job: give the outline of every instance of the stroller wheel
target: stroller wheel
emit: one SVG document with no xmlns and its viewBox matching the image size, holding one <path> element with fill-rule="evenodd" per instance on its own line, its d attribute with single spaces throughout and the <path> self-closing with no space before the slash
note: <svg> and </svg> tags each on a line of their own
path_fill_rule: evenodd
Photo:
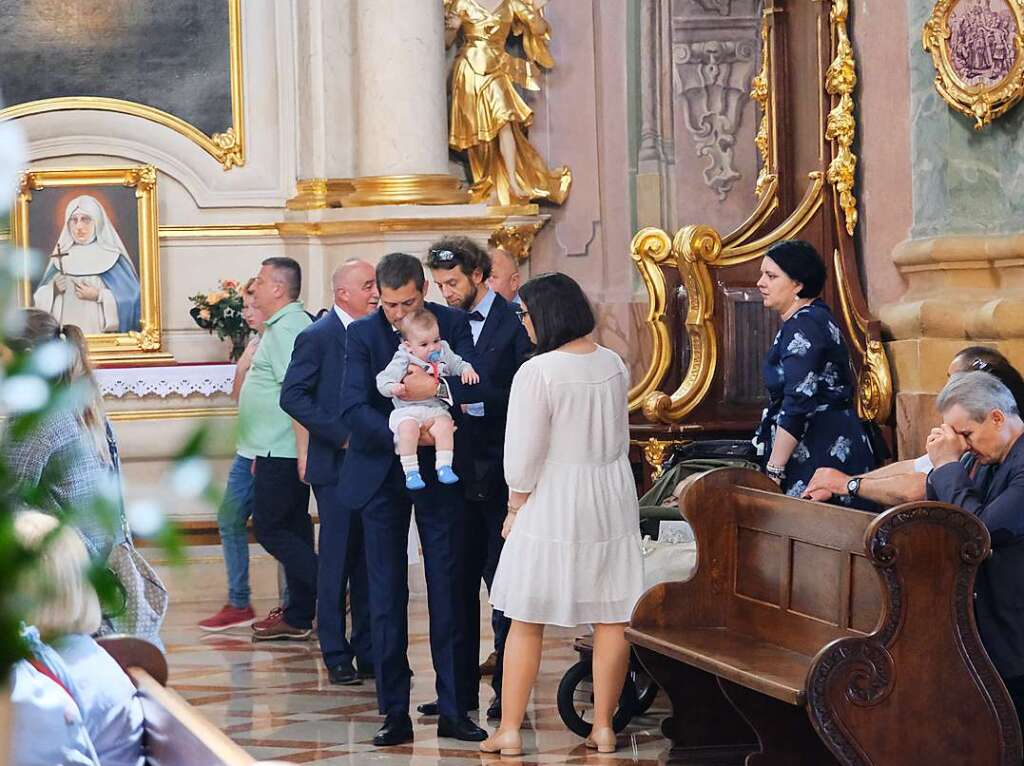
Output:
<svg viewBox="0 0 1024 766">
<path fill-rule="evenodd" d="M 646 672 L 646 671 L 636 665 L 630 668 L 629 677 L 632 681 L 634 685 L 636 694 L 636 706 L 634 715 L 642 715 L 649 710 L 657 696 L 658 692 L 658 686 Z"/>
<path fill-rule="evenodd" d="M 559 714 L 565 725 L 576 734 L 582 737 L 588 737 L 592 728 L 594 698 L 591 660 L 587 659 L 577 662 L 566 672 L 559 684 L 557 694 L 557 703 Z M 625 686 L 612 722 L 615 731 L 619 732 L 626 728 L 634 714 L 635 708 L 636 691 L 629 673 L 627 677 Z"/>
</svg>

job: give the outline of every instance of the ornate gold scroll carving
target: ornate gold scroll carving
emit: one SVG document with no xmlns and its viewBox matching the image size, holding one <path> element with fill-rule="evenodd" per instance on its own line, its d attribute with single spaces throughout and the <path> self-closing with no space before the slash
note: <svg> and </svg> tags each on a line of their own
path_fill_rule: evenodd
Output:
<svg viewBox="0 0 1024 766">
<path fill-rule="evenodd" d="M 827 171 L 827 179 L 833 186 L 839 196 L 839 204 L 845 214 L 846 230 L 852 237 L 858 220 L 857 200 L 854 194 L 857 158 L 852 149 L 856 133 L 853 94 L 857 82 L 856 65 L 852 46 L 847 29 L 849 10 L 848 0 L 833 0 L 830 19 L 832 23 L 834 58 L 825 75 L 825 89 L 831 95 L 838 98 L 827 118 L 826 138 L 832 142 L 836 150 Z"/>
</svg>

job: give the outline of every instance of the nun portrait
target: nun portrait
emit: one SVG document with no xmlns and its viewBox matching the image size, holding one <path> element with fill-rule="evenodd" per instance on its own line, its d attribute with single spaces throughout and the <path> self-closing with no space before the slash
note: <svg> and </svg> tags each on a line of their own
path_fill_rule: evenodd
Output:
<svg viewBox="0 0 1024 766">
<path fill-rule="evenodd" d="M 34 295 L 34 306 L 52 313 L 63 324 L 75 324 L 88 334 L 121 333 L 140 330 L 140 284 L 138 276 L 121 239 L 100 202 L 92 196 L 84 195 L 73 199 L 65 209 L 64 224 L 45 273 Z"/>
</svg>

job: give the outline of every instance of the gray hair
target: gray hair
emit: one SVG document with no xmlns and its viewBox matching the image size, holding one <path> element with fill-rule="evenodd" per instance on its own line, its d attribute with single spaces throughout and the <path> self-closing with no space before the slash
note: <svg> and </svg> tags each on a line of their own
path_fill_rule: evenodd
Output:
<svg viewBox="0 0 1024 766">
<path fill-rule="evenodd" d="M 999 410 L 1008 416 L 1020 415 L 1012 393 L 998 378 L 986 372 L 972 371 L 953 374 L 940 393 L 936 402 L 936 406 L 939 412 L 944 414 L 955 405 L 959 405 L 974 422 L 983 422 L 993 410 Z"/>
</svg>

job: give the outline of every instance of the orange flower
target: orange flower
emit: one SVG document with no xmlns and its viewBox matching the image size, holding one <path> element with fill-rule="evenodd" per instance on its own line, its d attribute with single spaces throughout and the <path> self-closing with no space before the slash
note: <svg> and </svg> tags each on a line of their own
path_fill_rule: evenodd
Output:
<svg viewBox="0 0 1024 766">
<path fill-rule="evenodd" d="M 221 287 L 226 290 L 238 289 L 237 288 L 239 284 L 237 280 L 227 279 L 229 280 L 221 280 Z"/>
<path fill-rule="evenodd" d="M 210 319 L 210 313 L 209 309 L 203 308 L 198 313 L 199 318 L 205 321 Z"/>
<path fill-rule="evenodd" d="M 224 291 L 216 291 L 207 295 L 207 301 L 208 305 L 212 306 L 227 298 L 227 293 Z"/>
</svg>

